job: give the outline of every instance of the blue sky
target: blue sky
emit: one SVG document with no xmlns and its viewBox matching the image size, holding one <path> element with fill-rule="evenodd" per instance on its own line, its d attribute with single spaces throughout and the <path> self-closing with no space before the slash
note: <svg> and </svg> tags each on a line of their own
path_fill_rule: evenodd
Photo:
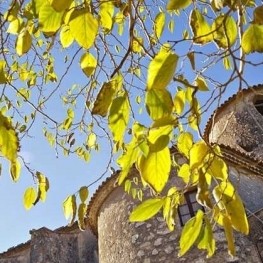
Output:
<svg viewBox="0 0 263 263">
<path fill-rule="evenodd" d="M 64 157 L 60 151 L 57 158 L 54 148 L 49 146 L 42 133 L 43 120 L 39 119 L 30 133 L 31 138 L 24 138 L 22 143 L 21 154 L 33 169 L 40 171 L 48 177 L 50 182 L 50 189 L 45 203 L 39 203 L 29 211 L 25 210 L 22 203 L 23 194 L 26 188 L 34 185 L 32 178 L 23 167 L 21 177 L 18 183 L 13 183 L 10 178 L 5 164 L 0 178 L 0 209 L 1 213 L 0 220 L 0 252 L 5 250 L 11 247 L 27 241 L 30 237 L 29 232 L 32 229 L 37 229 L 43 226 L 52 229 L 68 224 L 62 212 L 62 203 L 67 195 L 75 193 L 81 186 L 90 184 L 101 174 L 105 172 L 105 163 L 109 158 L 109 150 L 105 140 L 100 151 L 93 154 L 90 162 L 86 163 L 75 156 Z M 88 81 L 76 63 L 76 66 L 67 77 L 62 84 L 65 88 L 69 87 L 75 81 L 83 85 Z M 245 77 L 250 85 L 255 85 L 263 82 L 263 66 L 255 68 L 248 67 L 246 72 Z M 55 97 L 48 105 L 48 112 L 56 115 L 57 118 L 63 118 L 65 108 L 56 102 Z M 212 75 L 220 81 L 226 78 L 228 73 L 224 71 L 221 64 L 208 71 Z M 222 98 L 222 102 L 237 91 L 237 82 L 229 86 L 227 91 Z M 63 58 L 58 58 L 56 62 L 59 73 L 63 67 Z M 210 93 L 200 92 L 199 97 L 203 103 L 208 97 Z M 263 62 L 263 55 L 257 53 L 253 55 L 253 59 L 260 62 Z M 212 112 L 212 108 L 203 116 L 203 126 Z M 89 189 L 91 195 L 99 184 L 95 184 Z M 187 74 L 187 69 L 181 68 L 182 73 Z M 179 51 L 185 53 L 185 48 L 181 47 Z M 141 115 L 140 119 L 145 121 L 145 115 Z M 166 33 L 167 39 L 171 38 L 167 31 Z M 5 163 L 5 161 L 1 159 L 1 163 Z M 201 65 L 200 60 L 196 63 Z M 174 24 L 178 26 L 178 21 Z M 51 85 L 46 88 L 52 88 Z M 110 171 L 106 174 L 110 175 Z"/>
</svg>

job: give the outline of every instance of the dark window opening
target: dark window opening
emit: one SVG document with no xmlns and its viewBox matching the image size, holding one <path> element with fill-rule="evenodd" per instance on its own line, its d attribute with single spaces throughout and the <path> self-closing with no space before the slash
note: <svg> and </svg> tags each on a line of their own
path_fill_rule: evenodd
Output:
<svg viewBox="0 0 263 263">
<path fill-rule="evenodd" d="M 200 209 L 204 210 L 203 206 L 202 206 L 197 202 L 196 197 L 197 190 L 195 189 L 196 190 L 189 191 L 184 194 L 185 199 L 185 203 L 179 206 L 178 209 L 178 214 L 181 226 L 184 226 L 187 221 L 191 218 L 195 216 L 196 212 Z"/>
<path fill-rule="evenodd" d="M 263 115 L 263 99 L 259 99 L 261 100 L 258 100 L 254 103 L 255 107 L 260 114 Z"/>
</svg>

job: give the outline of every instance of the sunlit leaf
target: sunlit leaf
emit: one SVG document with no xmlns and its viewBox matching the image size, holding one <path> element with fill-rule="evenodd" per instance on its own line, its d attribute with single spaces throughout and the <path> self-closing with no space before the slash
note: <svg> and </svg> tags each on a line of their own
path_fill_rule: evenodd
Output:
<svg viewBox="0 0 263 263">
<path fill-rule="evenodd" d="M 193 32 L 194 36 L 194 42 L 200 44 L 205 44 L 213 40 L 213 35 L 211 31 L 211 27 L 205 19 L 201 12 L 197 9 L 194 9 L 191 14 L 190 18 L 190 22 L 191 28 Z"/>
<path fill-rule="evenodd" d="M 164 199 L 159 198 L 155 198 L 153 199 L 149 199 L 145 201 L 136 207 L 131 213 L 129 217 L 129 221 L 132 222 L 139 222 L 147 220 L 151 218 L 159 212 L 162 207 L 164 203 Z"/>
<path fill-rule="evenodd" d="M 45 2 L 41 5 L 39 13 L 39 23 L 40 27 L 43 32 L 49 34 L 47 35 L 52 35 L 56 33 L 56 32 L 60 27 L 62 23 L 62 19 L 64 14 L 64 12 L 56 12 L 53 7 L 52 7 L 48 1 L 42 1 Z"/>
<path fill-rule="evenodd" d="M 10 173 L 11 177 L 14 182 L 17 182 L 20 176 L 21 170 L 21 165 L 19 161 L 17 160 L 15 160 L 11 162 L 10 165 Z"/>
<path fill-rule="evenodd" d="M 157 192 L 161 192 L 166 184 L 168 180 L 171 168 L 171 161 L 170 152 L 168 147 L 167 147 L 162 150 L 157 152 L 149 152 L 148 156 L 146 157 L 142 155 L 138 163 L 139 172 L 144 180 L 145 181 Z"/>
<path fill-rule="evenodd" d="M 85 203 L 81 203 L 78 208 L 78 225 L 80 229 L 81 230 L 85 230 L 86 228 L 85 221 L 87 206 Z"/>
<path fill-rule="evenodd" d="M 235 250 L 234 238 L 233 234 L 233 230 L 231 226 L 231 222 L 229 218 L 226 216 L 224 216 L 223 219 L 223 223 L 225 234 L 227 240 L 228 248 L 228 252 L 231 256 L 235 256 L 236 251 Z"/>
<path fill-rule="evenodd" d="M 16 45 L 16 51 L 19 56 L 21 56 L 29 51 L 31 47 L 32 42 L 32 38 L 29 32 L 26 29 L 20 32 L 17 38 Z"/>
<path fill-rule="evenodd" d="M 113 22 L 114 6 L 112 1 L 106 1 L 100 4 L 100 12 L 99 10 L 100 20 L 101 26 L 107 30 L 108 31 L 112 30 Z"/>
<path fill-rule="evenodd" d="M 164 89 L 155 89 L 155 88 L 146 91 L 146 107 L 147 111 L 152 119 L 155 120 L 170 116 L 172 112 L 173 108 L 173 103 L 172 98 L 170 92 Z"/>
<path fill-rule="evenodd" d="M 226 209 L 227 213 L 228 216 L 231 222 L 232 227 L 236 230 L 242 233 L 247 235 L 249 232 L 249 227 L 246 214 L 245 211 L 242 201 L 237 192 L 234 188 L 230 182 L 221 182 L 219 185 L 214 188 L 213 193 L 214 197 L 217 202 L 220 209 Z"/>
<path fill-rule="evenodd" d="M 95 145 L 97 140 L 97 137 L 95 133 L 91 132 L 88 136 L 87 138 L 86 145 L 90 148 L 94 148 Z"/>
<path fill-rule="evenodd" d="M 196 142 L 190 150 L 189 154 L 190 164 L 190 168 L 192 169 L 197 168 L 201 165 L 203 165 L 204 160 L 206 156 L 209 152 L 209 148 L 207 144 L 203 141 L 198 141 L 200 142 Z"/>
<path fill-rule="evenodd" d="M 47 0 L 49 1 L 51 6 L 53 7 L 55 11 L 60 12 L 65 10 L 69 8 L 73 0 Z"/>
<path fill-rule="evenodd" d="M 115 98 L 113 101 L 109 112 L 109 117 L 108 119 L 109 123 L 109 127 L 113 135 L 114 142 L 118 142 L 122 143 L 124 134 L 128 124 L 129 120 L 130 108 L 127 95 L 126 95 Z"/>
<path fill-rule="evenodd" d="M 174 10 L 186 8 L 192 3 L 192 0 L 169 0 L 166 8 L 168 10 Z"/>
<path fill-rule="evenodd" d="M 174 109 L 175 113 L 179 115 L 183 112 L 185 104 L 185 91 L 181 90 L 178 90 L 174 98 Z"/>
<path fill-rule="evenodd" d="M 24 194 L 23 203 L 26 210 L 29 210 L 33 205 L 37 196 L 35 189 L 31 187 L 27 188 Z"/>
<path fill-rule="evenodd" d="M 88 49 L 92 46 L 95 40 L 98 30 L 98 22 L 96 18 L 88 11 L 90 10 L 83 8 L 85 9 L 77 9 L 71 14 L 69 24 L 70 28 L 70 32 L 71 32 L 74 38 L 81 47 Z"/>
<path fill-rule="evenodd" d="M 86 201 L 88 197 L 89 192 L 87 187 L 85 186 L 84 186 L 80 188 L 79 192 L 79 196 L 82 203 L 86 202 Z"/>
<path fill-rule="evenodd" d="M 63 208 L 64 214 L 67 220 L 68 219 L 71 217 L 72 217 L 72 221 L 73 221 L 76 215 L 77 206 L 76 203 L 76 199 L 75 195 L 71 195 L 69 196 L 64 200 L 63 204 Z"/>
<path fill-rule="evenodd" d="M 187 157 L 189 157 L 189 152 L 193 145 L 193 135 L 191 133 L 187 132 L 183 132 L 178 136 L 177 145 L 179 151 Z"/>
<path fill-rule="evenodd" d="M 165 24 L 166 18 L 166 16 L 164 12 L 159 12 L 155 18 L 154 22 L 154 26 L 155 34 L 158 40 L 160 38 L 163 32 Z"/>
<path fill-rule="evenodd" d="M 195 217 L 191 218 L 185 225 L 183 228 L 180 239 L 180 247 L 179 256 L 183 256 L 192 246 L 197 239 L 200 233 L 202 227 L 203 219 L 204 214 L 202 210 L 198 210 L 198 211 Z"/>
<path fill-rule="evenodd" d="M 65 26 L 62 26 L 60 34 L 60 40 L 63 48 L 67 48 L 68 47 L 73 43 L 74 39 L 74 38 L 71 33 L 70 31 L 70 27 L 67 25 L 63 25 Z"/>
<path fill-rule="evenodd" d="M 197 86 L 200 91 L 207 91 L 209 90 L 206 82 L 204 78 L 200 76 L 198 76 L 195 81 L 195 85 Z"/>
<path fill-rule="evenodd" d="M 242 39 L 241 43 L 243 51 L 248 54 L 249 53 L 258 52 L 262 53 L 263 51 L 263 25 L 251 24 L 250 24 L 248 28 L 245 31 L 242 37 Z"/>
<path fill-rule="evenodd" d="M 143 49 L 142 47 L 143 45 L 143 38 L 139 37 L 135 37 L 137 38 L 133 38 L 132 43 L 132 51 L 135 53 L 141 53 Z"/>
<path fill-rule="evenodd" d="M 238 35 L 236 22 L 233 17 L 228 15 L 229 16 L 219 15 L 215 20 L 212 25 L 213 34 L 214 40 L 220 48 L 225 48 L 223 49 L 230 47 L 236 42 L 237 35 L 237 33 Z"/>
<path fill-rule="evenodd" d="M 170 82 L 174 75 L 178 59 L 178 56 L 172 52 L 171 52 L 167 46 L 163 46 L 160 51 L 154 58 L 150 63 L 148 68 L 147 87 L 148 90 L 153 89 L 165 89 Z"/>
<path fill-rule="evenodd" d="M 17 19 L 12 20 L 9 25 L 7 31 L 7 33 L 14 34 L 15 34 L 15 35 L 19 33 L 23 26 L 23 20 L 20 18 L 15 18 Z"/>
<path fill-rule="evenodd" d="M 186 184 L 189 183 L 191 174 L 190 168 L 188 164 L 186 163 L 182 165 L 178 171 L 178 176 L 181 177 Z"/>
<path fill-rule="evenodd" d="M 6 71 L 5 66 L 6 68 L 6 62 L 4 60 L 0 60 L 0 84 L 3 84 L 7 82 Z"/>
<path fill-rule="evenodd" d="M 94 72 L 97 66 L 97 59 L 90 53 L 87 53 L 83 54 L 80 60 L 80 65 L 82 70 L 86 75 L 86 76 L 90 77 Z"/>
<path fill-rule="evenodd" d="M 42 173 L 38 172 L 36 174 L 38 180 L 39 196 L 40 200 L 44 202 L 45 202 L 46 198 L 47 192 L 49 189 L 49 182 L 48 178 L 43 175 Z"/>
</svg>

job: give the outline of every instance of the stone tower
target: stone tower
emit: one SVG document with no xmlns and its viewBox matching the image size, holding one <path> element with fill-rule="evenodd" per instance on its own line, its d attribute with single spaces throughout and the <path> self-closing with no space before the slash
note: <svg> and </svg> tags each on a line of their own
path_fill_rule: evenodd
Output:
<svg viewBox="0 0 263 263">
<path fill-rule="evenodd" d="M 180 220 L 178 220 L 177 231 L 170 232 L 163 221 L 161 215 L 142 223 L 129 223 L 128 216 L 135 204 L 134 200 L 124 192 L 121 187 L 116 187 L 115 183 L 118 175 L 114 175 L 101 185 L 93 197 L 88 212 L 90 225 L 93 232 L 98 236 L 99 256 L 100 263 L 124 263 L 185 262 L 262 262 L 263 254 L 263 247 L 261 241 L 263 234 L 263 177 L 263 128 L 263 86 L 258 86 L 240 92 L 223 104 L 211 117 L 205 130 L 205 138 L 211 143 L 216 143 L 220 145 L 230 168 L 230 176 L 244 201 L 248 212 L 251 224 L 251 234 L 247 237 L 236 234 L 237 255 L 233 260 L 228 256 L 226 243 L 223 229 L 218 228 L 214 234 L 217 241 L 217 251 L 212 259 L 207 260 L 203 252 L 194 248 L 185 256 L 178 259 L 179 241 L 178 235 L 181 228 Z M 192 194 L 189 198 L 193 205 L 198 206 L 195 200 L 195 194 Z"/>
</svg>

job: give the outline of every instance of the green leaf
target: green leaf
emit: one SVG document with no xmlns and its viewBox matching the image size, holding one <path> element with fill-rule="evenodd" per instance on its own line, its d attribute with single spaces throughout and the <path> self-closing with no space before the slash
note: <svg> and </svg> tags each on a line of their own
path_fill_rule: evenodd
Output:
<svg viewBox="0 0 263 263">
<path fill-rule="evenodd" d="M 37 196 L 34 188 L 30 187 L 28 188 L 27 188 L 24 194 L 23 203 L 26 210 L 32 209 L 31 208 L 33 205 L 35 201 Z"/>
<path fill-rule="evenodd" d="M 156 120 L 170 116 L 172 112 L 173 108 L 173 103 L 172 98 L 170 92 L 164 89 L 151 89 L 146 91 L 146 108 L 148 113 L 153 120 Z"/>
<path fill-rule="evenodd" d="M 177 10 L 187 8 L 192 2 L 192 0 L 169 0 L 167 5 L 166 9 L 170 11 L 173 10 Z"/>
<path fill-rule="evenodd" d="M 171 166 L 171 161 L 170 152 L 168 147 L 167 147 L 162 150 L 157 152 L 148 152 L 150 153 L 146 157 L 142 155 L 138 161 L 138 165 L 139 171 L 144 181 L 148 183 L 157 193 L 161 192 L 165 186 L 168 180 L 170 174 Z"/>
<path fill-rule="evenodd" d="M 19 161 L 17 160 L 13 161 L 12 161 L 10 165 L 10 173 L 11 177 L 14 182 L 17 182 L 20 176 L 21 169 L 21 165 Z"/>
<path fill-rule="evenodd" d="M 213 35 L 211 31 L 211 27 L 205 19 L 204 17 L 198 9 L 194 9 L 191 14 L 190 17 L 190 22 L 191 28 L 193 32 L 194 36 L 194 42 L 198 44 L 205 44 L 213 40 Z"/>
<path fill-rule="evenodd" d="M 166 18 L 166 16 L 164 12 L 159 12 L 156 16 L 154 22 L 154 27 L 155 35 L 157 38 L 158 39 L 160 38 L 163 32 L 165 24 Z"/>
<path fill-rule="evenodd" d="M 191 147 L 192 149 L 193 143 L 193 135 L 191 133 L 187 132 L 182 132 L 178 137 L 177 143 L 177 147 L 180 153 L 184 154 L 187 158 L 189 158 L 189 154 Z"/>
<path fill-rule="evenodd" d="M 198 245 L 197 245 L 199 249 L 203 249 L 207 250 L 207 256 L 208 258 L 212 257 L 215 251 L 215 240 L 213 237 L 213 233 L 211 224 L 207 218 L 205 218 L 205 223 L 204 227 L 203 227 L 198 240 Z"/>
<path fill-rule="evenodd" d="M 219 15 L 215 20 L 212 25 L 213 34 L 214 40 L 220 48 L 226 49 L 227 48 L 232 46 L 236 41 L 238 32 L 237 31 L 237 27 L 236 22 L 232 16 L 226 15 L 228 16 L 223 15 Z"/>
<path fill-rule="evenodd" d="M 79 191 L 79 196 L 82 203 L 85 203 L 88 197 L 89 191 L 88 192 L 88 187 L 84 186 L 80 188 Z"/>
<path fill-rule="evenodd" d="M 112 29 L 113 23 L 114 6 L 112 1 L 110 1 L 104 2 L 100 4 L 100 9 L 99 13 L 100 17 L 100 23 L 102 27 L 109 31 Z"/>
<path fill-rule="evenodd" d="M 60 36 L 60 40 L 63 48 L 67 48 L 68 47 L 73 43 L 74 39 L 74 38 L 70 31 L 70 27 L 68 25 L 64 25 L 61 27 Z"/>
<path fill-rule="evenodd" d="M 74 10 L 70 17 L 69 26 L 70 26 L 70 30 L 74 38 L 80 46 L 86 49 L 89 49 L 93 44 L 95 40 L 98 30 L 98 22 L 96 18 L 88 11 L 90 10 L 83 8 L 85 9 L 78 9 Z"/>
<path fill-rule="evenodd" d="M 113 135 L 113 138 L 115 142 L 119 142 L 121 144 L 123 140 L 123 137 L 129 121 L 130 108 L 128 99 L 127 95 L 126 95 L 115 98 L 113 101 L 109 112 L 108 123 L 109 121 L 109 127 Z"/>
<path fill-rule="evenodd" d="M 189 154 L 190 166 L 191 169 L 197 168 L 201 166 L 203 166 L 204 162 L 205 162 L 205 158 L 209 152 L 209 148 L 205 142 L 203 141 L 198 141 L 200 142 L 196 142 L 190 150 Z"/>
<path fill-rule="evenodd" d="M 49 1 L 51 6 L 53 7 L 55 11 L 60 12 L 65 10 L 69 8 L 73 0 L 47 0 Z"/>
<path fill-rule="evenodd" d="M 81 203 L 78 208 L 78 223 L 79 229 L 84 231 L 86 228 L 85 220 L 87 208 L 87 205 L 85 203 Z"/>
<path fill-rule="evenodd" d="M 94 72 L 97 66 L 97 59 L 90 53 L 86 53 L 84 54 L 83 54 L 80 60 L 80 65 L 82 70 L 86 76 L 90 77 Z"/>
<path fill-rule="evenodd" d="M 248 54 L 249 53 L 258 52 L 262 53 L 263 51 L 263 25 L 251 24 L 250 24 L 248 28 L 245 31 L 242 37 L 242 39 L 241 43 L 243 51 Z"/>
<path fill-rule="evenodd" d="M 149 199 L 145 201 L 136 207 L 131 213 L 129 217 L 129 221 L 132 222 L 141 222 L 147 220 L 151 218 L 159 212 L 162 207 L 164 203 L 164 199 L 159 198 L 155 198 L 153 199 Z"/>
<path fill-rule="evenodd" d="M 150 63 L 148 68 L 147 87 L 148 90 L 153 89 L 165 89 L 172 79 L 177 65 L 178 57 L 177 55 L 170 51 L 168 46 L 163 46 L 160 51 L 154 58 Z"/>
<path fill-rule="evenodd" d="M 63 204 L 63 208 L 64 214 L 66 219 L 70 219 L 68 218 L 72 217 L 72 220 L 70 221 L 74 221 L 76 214 L 77 207 L 76 202 L 76 197 L 75 195 L 71 195 L 69 196 L 64 200 Z"/>
<path fill-rule="evenodd" d="M 4 60 L 0 60 L 0 84 L 5 84 L 7 82 L 6 73 L 5 74 L 6 70 L 5 68 L 6 66 L 6 62 Z"/>
<path fill-rule="evenodd" d="M 64 12 L 56 12 L 47 0 L 41 5 L 39 13 L 39 24 L 42 32 L 43 31 L 45 33 L 49 35 L 51 35 L 55 34 L 60 27 L 62 23 L 62 19 L 64 14 Z"/>
<path fill-rule="evenodd" d="M 31 47 L 32 42 L 32 38 L 28 30 L 24 29 L 18 36 L 16 42 L 16 51 L 19 56 L 21 56 L 29 51 Z"/>
<path fill-rule="evenodd" d="M 200 233 L 202 226 L 203 222 L 203 218 L 204 214 L 202 210 L 198 210 L 198 211 L 195 217 L 191 218 L 185 225 L 183 228 L 180 239 L 180 247 L 179 256 L 183 256 L 192 246 L 197 239 Z"/>
<path fill-rule="evenodd" d="M 237 192 L 234 188 L 230 182 L 221 182 L 219 185 L 214 188 L 213 193 L 215 199 L 220 209 L 226 209 L 228 217 L 230 218 L 231 224 L 234 229 L 242 233 L 247 235 L 249 232 L 249 227 L 246 214 L 245 211 L 242 201 Z"/>
</svg>

